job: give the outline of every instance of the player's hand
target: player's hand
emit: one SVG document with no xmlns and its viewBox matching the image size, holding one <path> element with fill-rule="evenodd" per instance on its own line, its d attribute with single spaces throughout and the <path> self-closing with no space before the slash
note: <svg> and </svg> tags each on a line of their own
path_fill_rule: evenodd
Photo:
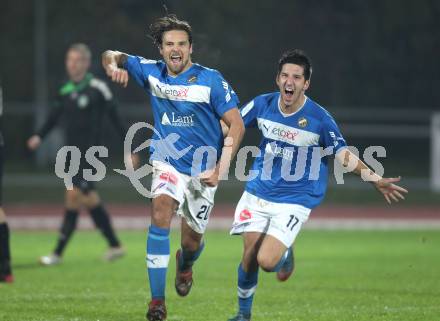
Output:
<svg viewBox="0 0 440 321">
<path fill-rule="evenodd" d="M 38 135 L 34 135 L 30 137 L 27 142 L 27 145 L 30 150 L 36 150 L 41 144 L 41 137 Z"/>
<path fill-rule="evenodd" d="M 224 138 L 227 137 L 227 136 L 229 132 L 229 125 L 228 127 L 224 121 L 220 119 L 220 123 L 222 131 L 222 133 Z"/>
<path fill-rule="evenodd" d="M 219 174 L 218 167 L 214 168 L 216 169 L 211 169 L 204 172 L 199 175 L 199 178 L 202 183 L 210 187 L 213 187 L 218 185 L 219 179 Z"/>
<path fill-rule="evenodd" d="M 113 82 L 117 83 L 125 87 L 127 86 L 129 78 L 128 73 L 126 70 L 112 65 L 111 64 L 106 66 L 106 72 Z"/>
<path fill-rule="evenodd" d="M 382 193 L 387 202 L 391 205 L 392 201 L 397 202 L 398 202 L 405 199 L 404 194 L 408 193 L 408 190 L 393 183 L 399 182 L 401 179 L 401 177 L 397 177 L 395 178 L 382 178 L 374 183 L 374 185 L 377 190 Z"/>
</svg>

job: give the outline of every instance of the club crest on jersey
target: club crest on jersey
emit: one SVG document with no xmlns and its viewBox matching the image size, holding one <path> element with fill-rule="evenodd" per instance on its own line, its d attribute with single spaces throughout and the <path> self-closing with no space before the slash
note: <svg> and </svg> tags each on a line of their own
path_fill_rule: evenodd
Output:
<svg viewBox="0 0 440 321">
<path fill-rule="evenodd" d="M 240 221 L 243 221 L 248 220 L 252 218 L 252 215 L 249 210 L 245 209 L 243 209 L 240 213 L 239 217 Z"/>
<path fill-rule="evenodd" d="M 188 83 L 193 83 L 197 80 L 197 76 L 191 76 L 188 80 L 187 79 Z"/>
<path fill-rule="evenodd" d="M 89 99 L 88 96 L 84 95 L 80 95 L 77 100 L 78 107 L 81 109 L 83 109 L 87 107 L 89 103 Z"/>
<path fill-rule="evenodd" d="M 298 120 L 298 126 L 303 128 L 307 126 L 308 122 L 306 118 L 302 117 Z"/>
</svg>

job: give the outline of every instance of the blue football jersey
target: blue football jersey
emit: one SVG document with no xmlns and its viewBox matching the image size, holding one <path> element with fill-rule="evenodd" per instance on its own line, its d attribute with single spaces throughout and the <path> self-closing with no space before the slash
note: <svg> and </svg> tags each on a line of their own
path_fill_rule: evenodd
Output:
<svg viewBox="0 0 440 321">
<path fill-rule="evenodd" d="M 331 115 L 322 107 L 307 97 L 304 104 L 297 112 L 288 115 L 283 113 L 279 106 L 280 92 L 259 95 L 240 110 L 244 123 L 246 127 L 258 127 L 263 136 L 259 146 L 260 152 L 253 163 L 252 168 L 258 175 L 246 183 L 246 191 L 265 200 L 280 203 L 299 204 L 309 208 L 315 207 L 323 200 L 327 186 L 328 176 L 328 158 L 321 155 L 334 155 L 342 148 L 346 147 L 346 143 Z"/>
<path fill-rule="evenodd" d="M 129 56 L 124 67 L 136 81 L 149 95 L 153 112 L 155 132 L 150 146 L 151 160 L 157 160 L 169 163 L 178 171 L 187 175 L 196 176 L 202 171 L 213 168 L 220 157 L 223 144 L 223 137 L 219 121 L 224 113 L 233 108 L 238 106 L 239 102 L 237 95 L 218 71 L 194 63 L 188 70 L 174 77 L 169 75 L 164 61 L 149 60 L 139 56 Z"/>
</svg>

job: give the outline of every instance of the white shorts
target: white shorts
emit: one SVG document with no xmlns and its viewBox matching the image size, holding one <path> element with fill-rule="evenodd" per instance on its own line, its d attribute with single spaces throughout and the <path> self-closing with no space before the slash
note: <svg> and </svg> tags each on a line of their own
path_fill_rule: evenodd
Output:
<svg viewBox="0 0 440 321">
<path fill-rule="evenodd" d="M 312 209 L 297 204 L 277 203 L 267 201 L 253 195 L 245 191 L 242 196 L 235 210 L 234 221 L 230 234 L 241 234 L 247 232 L 258 232 L 270 235 L 282 242 L 287 248 L 291 247 L 302 226 L 307 220 Z"/>
<path fill-rule="evenodd" d="M 214 204 L 214 196 L 218 186 L 209 187 L 200 182 L 198 178 L 186 175 L 179 172 L 172 166 L 163 162 L 153 161 L 152 191 L 152 198 L 165 194 L 176 200 L 179 204 L 177 215 L 184 217 L 188 225 L 196 232 L 202 234 L 205 232 L 209 219 L 210 214 Z"/>
</svg>

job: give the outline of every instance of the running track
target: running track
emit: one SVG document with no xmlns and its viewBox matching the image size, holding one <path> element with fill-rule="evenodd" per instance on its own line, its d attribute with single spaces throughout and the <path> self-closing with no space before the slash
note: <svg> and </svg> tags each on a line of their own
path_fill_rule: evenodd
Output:
<svg viewBox="0 0 440 321">
<path fill-rule="evenodd" d="M 440 207 L 428 206 L 412 207 L 392 205 L 394 206 L 322 206 L 312 212 L 309 221 L 305 224 L 305 228 L 314 229 L 440 229 Z M 60 204 L 24 204 L 22 205 L 10 205 L 4 207 L 8 217 L 8 221 L 12 229 L 21 230 L 57 230 L 61 222 L 64 207 Z M 149 223 L 150 217 L 150 204 L 141 205 L 110 204 L 106 206 L 112 216 L 113 221 L 117 229 L 145 230 Z M 212 212 L 208 228 L 213 229 L 229 229 L 231 225 L 234 211 L 234 205 L 224 204 L 216 204 Z M 94 227 L 87 213 L 82 212 L 78 226 L 82 229 L 89 229 Z M 178 227 L 178 219 L 173 219 L 173 227 Z"/>
</svg>

